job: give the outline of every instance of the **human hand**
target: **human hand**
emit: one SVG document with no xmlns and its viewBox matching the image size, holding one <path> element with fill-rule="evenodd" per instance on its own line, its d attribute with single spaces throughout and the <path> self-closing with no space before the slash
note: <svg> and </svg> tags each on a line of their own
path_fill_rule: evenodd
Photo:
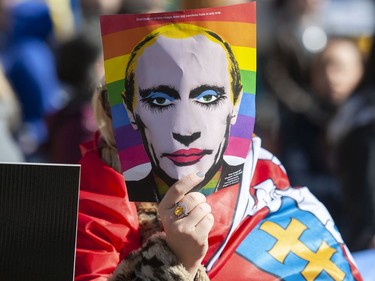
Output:
<svg viewBox="0 0 375 281">
<path fill-rule="evenodd" d="M 206 203 L 206 198 L 202 193 L 196 192 L 187 193 L 204 179 L 196 174 L 191 174 L 176 182 L 168 191 L 158 206 L 159 215 L 166 234 L 166 241 L 168 245 L 191 275 L 193 279 L 197 272 L 202 260 L 208 249 L 208 235 L 214 223 L 214 218 L 212 214 L 210 205 Z M 175 204 L 179 202 L 185 203 L 189 215 L 179 218 L 174 214 Z"/>
</svg>

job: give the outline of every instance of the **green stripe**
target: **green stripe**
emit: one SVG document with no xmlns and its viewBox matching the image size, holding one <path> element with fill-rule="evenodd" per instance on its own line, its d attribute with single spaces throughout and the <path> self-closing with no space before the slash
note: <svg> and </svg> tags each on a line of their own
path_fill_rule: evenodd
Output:
<svg viewBox="0 0 375 281">
<path fill-rule="evenodd" d="M 256 93 L 256 72 L 244 70 L 241 70 L 241 80 L 243 84 L 243 91 L 247 93 L 254 94 Z"/>
<path fill-rule="evenodd" d="M 111 106 L 122 103 L 121 91 L 122 93 L 124 89 L 124 80 L 120 80 L 115 82 L 114 82 L 107 85 L 107 87 L 109 95 L 109 101 Z"/>
</svg>

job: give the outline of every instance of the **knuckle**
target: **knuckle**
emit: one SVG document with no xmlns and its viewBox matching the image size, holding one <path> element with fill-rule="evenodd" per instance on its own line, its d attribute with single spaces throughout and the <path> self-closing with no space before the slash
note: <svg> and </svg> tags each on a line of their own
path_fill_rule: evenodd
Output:
<svg viewBox="0 0 375 281">
<path fill-rule="evenodd" d="M 207 240 L 205 239 L 200 239 L 196 241 L 197 245 L 202 248 L 205 248 L 206 244 L 207 244 Z"/>
<path fill-rule="evenodd" d="M 212 210 L 211 205 L 210 205 L 206 203 L 205 204 L 207 209 L 210 214 Z"/>
<path fill-rule="evenodd" d="M 192 206 L 195 206 L 201 203 L 206 201 L 205 196 L 202 194 L 198 192 L 193 192 L 186 195 L 188 196 L 188 200 L 192 203 Z"/>
<path fill-rule="evenodd" d="M 183 224 L 179 224 L 173 229 L 175 229 L 175 233 L 178 234 L 185 234 L 187 230 L 186 229 L 185 225 Z"/>
<path fill-rule="evenodd" d="M 211 212 L 211 206 L 209 204 L 205 203 L 202 203 L 197 206 L 197 207 L 200 213 L 202 214 L 206 214 Z"/>
<path fill-rule="evenodd" d="M 210 214 L 207 214 L 205 218 L 211 226 L 212 227 L 214 223 L 214 217 L 212 213 L 208 213 Z"/>
<path fill-rule="evenodd" d="M 205 204 L 200 204 L 197 206 L 196 207 L 198 210 L 200 214 L 204 214 L 206 212 L 206 208 Z"/>
<path fill-rule="evenodd" d="M 192 186 L 193 180 L 191 179 L 193 179 L 192 175 L 187 175 L 189 176 L 184 177 L 176 182 L 174 185 L 174 188 L 177 193 L 181 195 L 185 195 L 190 188 L 194 186 Z"/>
<path fill-rule="evenodd" d="M 194 192 L 194 196 L 195 196 L 197 202 L 206 202 L 206 198 L 205 195 L 201 194 L 203 193 L 198 192 Z"/>
</svg>

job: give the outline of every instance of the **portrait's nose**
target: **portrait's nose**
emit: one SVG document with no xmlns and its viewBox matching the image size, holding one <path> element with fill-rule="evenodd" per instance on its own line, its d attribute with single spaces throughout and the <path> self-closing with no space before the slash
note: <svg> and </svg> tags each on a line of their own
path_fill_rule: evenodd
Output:
<svg viewBox="0 0 375 281">
<path fill-rule="evenodd" d="M 193 142 L 198 139 L 201 135 L 201 133 L 199 132 L 195 132 L 195 133 L 188 135 L 183 135 L 176 133 L 171 133 L 173 134 L 173 138 L 182 144 L 186 146 L 188 146 Z"/>
</svg>

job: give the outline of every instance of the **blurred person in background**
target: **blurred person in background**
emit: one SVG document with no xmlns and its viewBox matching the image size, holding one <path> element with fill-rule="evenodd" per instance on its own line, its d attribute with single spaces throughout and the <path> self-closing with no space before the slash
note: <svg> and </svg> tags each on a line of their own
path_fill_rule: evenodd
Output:
<svg viewBox="0 0 375 281">
<path fill-rule="evenodd" d="M 7 79 L 4 74 L 2 63 L 0 62 L 0 145 L 0 162 L 20 162 L 24 161 L 24 156 L 16 141 L 15 136 L 20 125 L 21 118 L 21 114 L 17 98 Z M 9 19 L 7 15 L 3 0 L 0 0 L 0 47 L 2 44 L 4 30 L 8 24 Z"/>
<path fill-rule="evenodd" d="M 20 103 L 22 115 L 22 126 L 17 136 L 19 144 L 28 161 L 43 162 L 48 161 L 48 157 L 44 153 L 42 149 L 43 144 L 48 140 L 48 130 L 46 125 L 45 118 L 60 109 L 64 103 L 64 96 L 60 81 L 57 76 L 54 52 L 53 26 L 49 9 L 45 3 L 36 1 L 24 1 L 12 5 L 8 8 L 10 24 L 9 24 L 5 34 L 5 42 L 2 47 L 1 57 L 4 67 L 5 74 L 12 86 Z"/>
<path fill-rule="evenodd" d="M 327 126 L 329 122 L 343 103 L 351 94 L 362 78 L 364 65 L 363 56 L 355 40 L 350 38 L 333 36 L 329 38 L 326 45 L 322 51 L 313 56 L 313 62 L 311 66 L 311 85 L 309 89 L 311 99 L 319 110 L 319 115 L 314 118 L 305 113 L 298 113 L 290 114 L 287 133 L 284 137 L 284 143 L 280 152 L 283 159 L 291 181 L 297 185 L 307 185 L 310 189 L 327 207 L 338 224 L 342 221 L 342 195 L 341 186 L 334 172 L 331 158 L 332 154 L 330 145 L 326 142 Z"/>
<path fill-rule="evenodd" d="M 7 80 L 3 72 L 2 67 L 0 63 L 0 145 L 0 162 L 22 162 L 25 160 L 22 152 L 15 138 L 15 136 L 20 126 L 21 122 L 21 114 L 17 98 L 13 90 Z"/>
<path fill-rule="evenodd" d="M 375 36 L 373 36 L 372 45 L 366 64 L 365 72 L 362 81 L 351 96 L 345 103 L 329 125 L 328 138 L 334 150 L 334 162 L 336 171 L 342 184 L 345 203 L 344 208 L 345 223 L 342 228 L 343 233 L 348 243 L 348 247 L 353 251 L 358 251 L 373 248 L 375 248 L 375 138 L 375 81 L 374 77 L 375 69 Z"/>
<path fill-rule="evenodd" d="M 259 104 L 257 108 L 258 120 L 258 127 L 256 131 L 261 135 L 271 136 L 270 143 L 266 145 L 283 160 L 284 146 L 292 134 L 289 130 L 294 121 L 296 114 L 306 115 L 315 122 L 320 123 L 320 109 L 309 92 L 312 60 L 315 53 L 321 50 L 325 42 L 325 34 L 321 27 L 322 23 L 320 12 L 327 0 L 274 0 L 268 7 L 268 17 L 273 19 L 272 23 L 268 21 L 270 35 L 268 37 L 266 46 L 259 48 L 260 63 L 258 80 L 262 82 L 263 88 L 258 93 Z"/>
<path fill-rule="evenodd" d="M 165 12 L 168 8 L 168 1 L 166 0 L 157 0 L 159 1 L 151 0 L 124 0 L 120 9 L 119 8 L 119 13 L 122 14 L 127 14 L 144 13 Z"/>
<path fill-rule="evenodd" d="M 334 36 L 329 39 L 325 48 L 316 59 L 313 64 L 312 83 L 314 91 L 318 99 L 329 106 L 336 108 L 341 106 L 345 101 L 351 95 L 362 79 L 364 71 L 364 57 L 355 39 L 343 37 Z"/>
<path fill-rule="evenodd" d="M 92 19 L 97 20 L 100 15 L 111 14 L 117 14 L 122 6 L 123 4 L 126 0 L 78 0 L 82 13 L 84 20 L 88 20 Z"/>
<path fill-rule="evenodd" d="M 56 64 L 58 76 L 68 96 L 67 104 L 49 119 L 49 140 L 46 146 L 50 161 L 57 163 L 77 163 L 81 156 L 80 152 L 79 145 L 92 137 L 97 128 L 95 123 L 91 106 L 91 99 L 100 78 L 103 74 L 100 63 L 101 59 L 101 48 L 99 38 L 95 36 L 97 32 L 92 32 L 90 26 L 86 26 L 69 39 L 61 43 L 56 52 Z"/>
<path fill-rule="evenodd" d="M 100 15 L 121 14 L 130 13 L 128 14 L 138 13 L 142 13 L 146 12 L 150 13 L 157 12 L 162 12 L 167 10 L 170 0 L 107 0 L 78 0 L 82 9 L 82 13 L 85 19 L 92 19 L 97 20 Z"/>
<path fill-rule="evenodd" d="M 276 154 L 282 154 L 284 144 L 288 141 L 283 138 L 291 134 L 288 130 L 296 112 L 307 115 L 311 118 L 316 118 L 320 113 L 320 109 L 314 102 L 309 91 L 311 83 L 310 79 L 312 62 L 314 54 L 322 49 L 324 45 L 325 35 L 323 30 L 321 29 L 322 21 L 320 17 L 320 11 L 324 5 L 325 0 L 303 0 L 299 1 L 287 0 L 276 0 L 271 2 L 268 9 L 269 17 L 273 19 L 273 23 L 269 23 L 270 27 L 270 33 L 272 33 L 267 42 L 268 48 L 267 52 L 261 56 L 263 63 L 260 67 L 260 78 L 264 84 L 264 89 L 260 94 L 265 95 L 262 107 L 258 110 L 260 117 L 263 115 L 262 108 L 268 108 L 268 103 L 274 110 L 273 116 L 269 112 L 268 123 L 274 123 L 267 126 L 273 129 L 272 135 L 276 135 L 274 138 L 275 143 L 269 144 Z M 319 33 L 320 36 L 319 40 L 306 40 L 306 38 L 310 38 Z M 260 130 L 262 132 L 262 120 L 259 121 Z M 317 41 L 320 45 L 313 45 Z M 263 130 L 267 130 L 266 126 Z"/>
<path fill-rule="evenodd" d="M 352 93 L 361 78 L 363 70 L 363 59 L 358 47 L 344 36 L 340 39 L 331 34 L 327 35 L 323 25 L 322 12 L 327 1 L 319 0 L 305 0 L 301 1 L 279 0 L 274 2 L 274 12 L 277 19 L 274 27 L 275 37 L 273 44 L 269 49 L 269 53 L 264 54 L 264 66 L 261 70 L 265 88 L 265 93 L 260 93 L 259 97 L 267 96 L 268 104 L 264 103 L 257 107 L 258 113 L 261 117 L 263 112 L 269 112 L 268 103 L 270 108 L 275 108 L 274 104 L 268 101 L 276 101 L 278 111 L 273 114 L 274 123 L 279 123 L 279 127 L 271 147 L 284 164 L 292 183 L 298 185 L 306 184 L 317 197 L 327 206 L 334 218 L 338 220 L 340 215 L 340 185 L 332 170 L 332 166 L 329 159 L 329 148 L 325 139 L 327 124 L 345 98 Z M 259 126 L 260 135 L 267 134 L 267 128 L 260 119 Z"/>
</svg>

